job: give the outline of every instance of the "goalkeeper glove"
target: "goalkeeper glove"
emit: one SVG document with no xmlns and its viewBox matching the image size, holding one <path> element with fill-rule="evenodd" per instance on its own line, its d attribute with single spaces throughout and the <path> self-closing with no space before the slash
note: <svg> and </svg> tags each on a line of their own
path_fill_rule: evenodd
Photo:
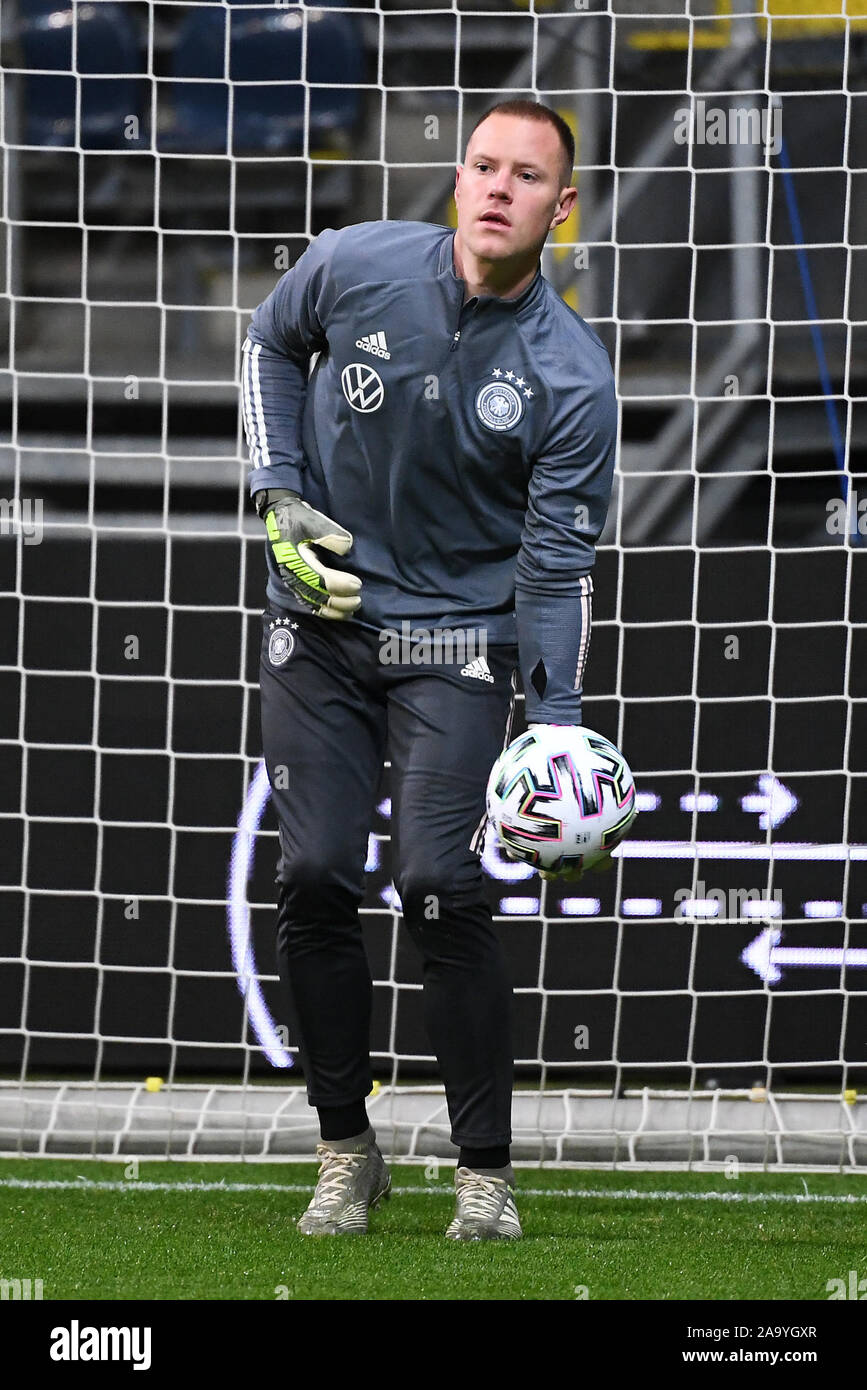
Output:
<svg viewBox="0 0 867 1390">
<path fill-rule="evenodd" d="M 556 873 L 539 870 L 539 876 L 546 881 L 552 881 L 561 880 L 567 882 L 579 882 L 587 870 L 574 868 L 563 872 Z M 595 873 L 605 872 L 613 867 L 613 860 L 610 853 L 606 853 L 590 866 L 589 871 Z"/>
<path fill-rule="evenodd" d="M 360 605 L 361 581 L 357 576 L 325 566 L 310 547 L 314 544 L 342 556 L 352 547 L 353 538 L 350 532 L 307 504 L 296 494 L 287 490 L 262 490 L 256 494 L 257 511 L 264 521 L 268 537 L 281 578 L 288 589 L 318 616 L 339 621 L 350 617 Z"/>
</svg>

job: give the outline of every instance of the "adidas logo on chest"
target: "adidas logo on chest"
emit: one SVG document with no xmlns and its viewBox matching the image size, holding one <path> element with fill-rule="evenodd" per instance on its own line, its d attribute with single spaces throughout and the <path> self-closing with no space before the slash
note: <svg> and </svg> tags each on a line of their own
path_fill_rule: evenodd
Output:
<svg viewBox="0 0 867 1390">
<path fill-rule="evenodd" d="M 390 360 L 391 356 L 384 332 L 381 331 L 360 337 L 355 342 L 356 347 L 375 356 L 385 360 Z"/>
</svg>

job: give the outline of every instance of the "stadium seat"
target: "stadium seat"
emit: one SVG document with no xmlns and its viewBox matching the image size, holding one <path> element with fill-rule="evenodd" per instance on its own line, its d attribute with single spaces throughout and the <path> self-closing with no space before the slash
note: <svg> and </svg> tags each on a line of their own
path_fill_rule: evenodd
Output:
<svg viewBox="0 0 867 1390">
<path fill-rule="evenodd" d="M 224 80 L 224 62 L 226 10 L 214 7 L 194 10 L 181 25 L 174 46 L 171 63 L 173 77 L 180 80 L 172 83 L 173 110 L 170 128 L 160 131 L 158 142 L 163 149 L 217 153 L 226 151 L 229 84 Z M 191 79 L 216 78 L 214 82 L 190 82 Z"/>
<path fill-rule="evenodd" d="M 299 5 L 261 8 L 238 3 L 232 10 L 221 8 L 196 10 L 181 27 L 173 58 L 175 120 L 164 140 L 164 147 L 195 152 L 219 152 L 227 149 L 229 84 L 225 79 L 225 23 L 230 22 L 229 74 L 234 92 L 230 153 L 282 153 L 302 150 L 304 142 L 305 96 L 302 68 L 303 11 Z M 363 55 L 360 34 L 352 17 L 333 7 L 308 10 L 307 80 L 310 86 L 310 148 L 333 148 L 358 122 L 361 106 L 358 84 L 363 81 Z M 188 78 L 215 79 L 189 83 Z"/>
<path fill-rule="evenodd" d="M 121 5 L 110 3 L 78 4 L 77 9 L 77 68 L 80 73 L 95 74 L 81 80 L 80 145 L 87 149 L 128 149 L 142 146 L 145 102 L 141 75 L 146 67 L 129 17 Z M 76 79 L 72 74 L 74 13 L 70 0 L 20 0 L 18 31 L 24 68 L 36 70 L 23 77 L 23 135 L 26 144 L 48 146 L 76 145 Z M 139 131 L 133 131 L 126 121 L 132 115 L 140 120 Z"/>
</svg>

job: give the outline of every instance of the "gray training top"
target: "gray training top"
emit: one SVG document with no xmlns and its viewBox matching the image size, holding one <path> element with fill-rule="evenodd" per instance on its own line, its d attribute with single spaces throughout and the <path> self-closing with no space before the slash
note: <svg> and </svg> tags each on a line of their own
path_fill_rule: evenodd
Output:
<svg viewBox="0 0 867 1390">
<path fill-rule="evenodd" d="M 540 273 L 516 299 L 470 297 L 454 270 L 452 230 L 423 223 L 385 221 L 323 231 L 254 313 L 244 348 L 243 398 L 252 494 L 263 488 L 289 488 L 354 534 L 354 545 L 345 558 L 328 556 L 328 566 L 357 574 L 363 582 L 362 605 L 351 620 L 371 629 L 482 629 L 489 644 L 518 643 L 528 722 L 581 723 L 581 679 L 590 637 L 591 570 L 612 491 L 617 414 L 613 374 L 605 348 L 590 328 L 566 305 Z M 284 586 L 268 545 L 268 597 L 291 611 L 305 608 Z"/>
</svg>

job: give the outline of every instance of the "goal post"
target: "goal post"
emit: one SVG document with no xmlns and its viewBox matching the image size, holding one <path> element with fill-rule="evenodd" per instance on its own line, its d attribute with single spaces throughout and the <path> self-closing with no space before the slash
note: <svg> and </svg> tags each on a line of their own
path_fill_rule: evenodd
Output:
<svg viewBox="0 0 867 1390">
<path fill-rule="evenodd" d="M 451 223 L 453 169 L 478 114 L 506 96 L 535 96 L 559 110 L 576 134 L 577 213 L 545 248 L 544 273 L 605 342 L 616 372 L 620 411 L 616 489 L 598 552 L 584 720 L 622 747 L 636 778 L 639 815 L 609 874 L 548 884 L 487 842 L 486 884 L 514 986 L 516 1157 L 525 1162 L 742 1164 L 859 1167 L 867 1161 L 867 683 L 867 367 L 864 0 L 474 0 L 267 5 L 168 0 L 4 0 L 0 105 L 3 167 L 0 412 L 0 1153 L 308 1158 L 316 1142 L 290 1021 L 283 1016 L 274 959 L 276 829 L 260 749 L 257 667 L 265 574 L 262 529 L 249 504 L 239 401 L 240 351 L 251 312 L 321 229 L 381 217 Z M 374 981 L 372 1117 L 396 1155 L 449 1154 L 444 1100 L 421 1015 L 421 980 L 392 882 L 388 765 L 369 838 L 363 928 Z"/>
</svg>

